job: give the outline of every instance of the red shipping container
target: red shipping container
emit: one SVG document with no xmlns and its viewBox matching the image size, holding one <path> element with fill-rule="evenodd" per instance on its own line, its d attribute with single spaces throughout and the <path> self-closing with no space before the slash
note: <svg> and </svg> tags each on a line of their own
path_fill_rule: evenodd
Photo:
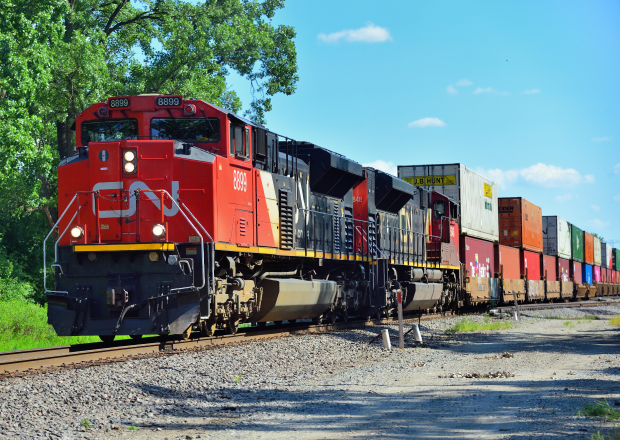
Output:
<svg viewBox="0 0 620 440">
<path fill-rule="evenodd" d="M 562 258 L 558 258 L 558 267 L 557 265 L 558 275 L 561 281 L 570 281 L 570 261 Z"/>
<path fill-rule="evenodd" d="M 541 254 L 536 253 L 531 251 L 521 250 L 521 259 L 520 263 L 521 269 L 521 273 L 525 276 L 527 268 L 527 279 L 531 281 L 541 281 Z"/>
<path fill-rule="evenodd" d="M 542 209 L 521 197 L 514 198 L 498 198 L 499 212 L 500 244 L 525 249 L 532 251 L 542 252 L 543 248 L 542 217 Z"/>
<path fill-rule="evenodd" d="M 582 283 L 582 263 L 574 261 L 572 261 L 571 274 L 571 278 L 573 282 L 577 285 L 581 285 Z"/>
<path fill-rule="evenodd" d="M 584 249 L 584 259 L 586 264 L 593 265 L 594 263 L 594 244 L 592 235 L 584 231 L 583 233 Z"/>
<path fill-rule="evenodd" d="M 601 282 L 603 283 L 607 283 L 607 269 L 605 268 L 601 268 Z"/>
<path fill-rule="evenodd" d="M 520 250 L 512 247 L 497 244 L 495 248 L 495 267 L 498 273 L 502 270 L 502 264 L 503 266 L 503 278 L 508 279 L 519 280 L 521 272 L 520 269 Z"/>
<path fill-rule="evenodd" d="M 472 277 L 493 278 L 495 273 L 494 243 L 466 236 L 461 236 L 460 242 L 461 246 L 460 257 L 461 261 L 465 266 L 465 270 L 467 270 L 467 276 Z"/>
<path fill-rule="evenodd" d="M 557 266 L 556 257 L 547 255 L 543 255 L 543 268 L 542 275 L 544 278 L 546 270 L 546 281 L 557 281 Z"/>
</svg>

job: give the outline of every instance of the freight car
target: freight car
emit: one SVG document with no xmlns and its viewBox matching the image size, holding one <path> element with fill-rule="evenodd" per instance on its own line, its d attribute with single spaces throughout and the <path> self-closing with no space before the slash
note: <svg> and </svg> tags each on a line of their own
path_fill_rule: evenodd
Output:
<svg viewBox="0 0 620 440">
<path fill-rule="evenodd" d="M 337 321 L 357 317 L 377 317 L 393 314 L 400 296 L 405 312 L 447 309 L 470 305 L 519 301 L 557 300 L 617 291 L 620 252 L 600 244 L 600 253 L 611 267 L 586 285 L 581 280 L 593 272 L 583 265 L 583 231 L 559 219 L 554 223 L 559 247 L 548 253 L 551 244 L 542 241 L 542 223 L 536 207 L 536 226 L 525 225 L 528 208 L 522 199 L 507 199 L 508 228 L 518 230 L 522 241 L 500 240 L 499 208 L 496 184 L 459 164 L 399 167 L 400 179 L 313 144 L 294 141 L 217 106 L 177 95 L 142 95 L 109 98 L 86 109 L 75 119 L 77 153 L 62 159 L 58 168 L 59 220 L 46 239 L 54 235 L 54 289 L 47 289 L 49 321 L 59 335 L 98 335 L 104 340 L 113 340 L 116 335 L 170 334 L 188 337 L 192 329 L 211 336 L 218 327 L 235 333 L 240 323 L 291 322 L 302 319 Z M 534 231 L 536 235 L 533 246 L 524 236 Z"/>
</svg>

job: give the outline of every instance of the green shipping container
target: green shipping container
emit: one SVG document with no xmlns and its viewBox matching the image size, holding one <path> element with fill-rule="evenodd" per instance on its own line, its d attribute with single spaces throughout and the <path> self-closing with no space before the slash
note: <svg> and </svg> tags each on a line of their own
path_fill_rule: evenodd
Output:
<svg viewBox="0 0 620 440">
<path fill-rule="evenodd" d="M 615 270 L 620 271 L 620 249 L 613 249 L 612 256 L 612 263 L 615 268 Z"/>
<path fill-rule="evenodd" d="M 571 225 L 571 232 L 572 254 L 572 260 L 579 262 L 584 262 L 584 253 L 583 232 L 584 231 L 572 224 Z"/>
</svg>

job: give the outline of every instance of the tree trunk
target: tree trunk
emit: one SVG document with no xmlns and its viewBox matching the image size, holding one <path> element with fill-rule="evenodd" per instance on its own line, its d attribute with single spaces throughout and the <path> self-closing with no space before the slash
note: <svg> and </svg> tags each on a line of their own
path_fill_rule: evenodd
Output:
<svg viewBox="0 0 620 440">
<path fill-rule="evenodd" d="M 57 208 L 45 205 L 43 209 L 49 224 L 49 227 L 52 228 L 58 220 L 58 212 Z M 43 174 L 39 174 L 39 179 L 42 183 L 40 193 L 41 197 L 49 200 L 51 197 L 51 192 L 48 180 Z"/>
<path fill-rule="evenodd" d="M 64 122 L 56 122 L 57 134 L 58 150 L 60 158 L 63 159 L 69 156 L 75 152 L 75 147 L 73 139 L 74 137 L 70 127 L 71 127 L 72 121 L 68 115 Z"/>
</svg>

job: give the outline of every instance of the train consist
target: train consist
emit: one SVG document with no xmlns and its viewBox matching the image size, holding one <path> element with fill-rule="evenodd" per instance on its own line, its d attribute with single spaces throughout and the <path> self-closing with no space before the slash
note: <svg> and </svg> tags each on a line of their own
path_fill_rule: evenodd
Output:
<svg viewBox="0 0 620 440">
<path fill-rule="evenodd" d="M 542 217 L 541 209 L 520 198 L 498 198 L 496 184 L 459 164 L 400 166 L 397 178 L 310 143 L 293 141 L 212 104 L 175 95 L 143 95 L 111 98 L 88 108 L 75 119 L 77 153 L 62 160 L 58 169 L 59 221 L 48 237 L 55 233 L 54 262 L 55 289 L 48 289 L 48 319 L 59 335 L 97 335 L 108 341 L 119 335 L 168 334 L 188 336 L 193 329 L 210 336 L 219 327 L 234 333 L 243 322 L 267 323 L 305 319 L 334 321 L 357 317 L 375 317 L 393 314 L 400 297 L 405 311 L 444 310 L 485 303 L 554 300 L 620 293 L 620 252 L 558 217 Z"/>
</svg>

